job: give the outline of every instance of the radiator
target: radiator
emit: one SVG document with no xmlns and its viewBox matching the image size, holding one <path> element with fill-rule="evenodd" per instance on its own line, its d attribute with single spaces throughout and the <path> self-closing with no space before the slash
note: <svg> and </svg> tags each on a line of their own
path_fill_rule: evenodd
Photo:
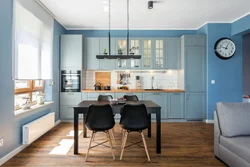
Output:
<svg viewBox="0 0 250 167">
<path fill-rule="evenodd" d="M 41 136 L 52 128 L 54 127 L 55 123 L 54 124 L 55 117 L 55 113 L 50 113 L 33 121 L 23 126 L 23 144 L 30 144 Z"/>
</svg>

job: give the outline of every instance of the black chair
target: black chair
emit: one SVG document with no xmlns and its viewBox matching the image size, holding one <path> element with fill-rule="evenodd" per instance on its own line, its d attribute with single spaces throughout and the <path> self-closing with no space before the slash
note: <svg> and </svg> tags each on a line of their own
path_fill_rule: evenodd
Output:
<svg viewBox="0 0 250 167">
<path fill-rule="evenodd" d="M 112 95 L 99 95 L 97 101 L 109 101 L 113 99 Z"/>
<path fill-rule="evenodd" d="M 112 95 L 99 95 L 97 101 L 111 101 L 113 99 Z M 111 136 L 114 141 L 115 141 L 114 132 L 115 134 L 114 129 L 112 129 L 111 132 Z M 115 116 L 115 114 L 112 115 Z M 94 137 L 95 139 L 95 134 Z"/>
<path fill-rule="evenodd" d="M 120 125 L 124 130 L 123 136 L 122 139 L 122 149 L 120 157 L 120 161 L 121 160 L 123 155 L 124 149 L 126 147 L 126 143 L 128 135 L 131 132 L 138 132 L 141 134 L 143 143 L 144 145 L 148 160 L 149 162 L 150 160 L 150 159 L 146 143 L 143 132 L 143 130 L 147 129 L 149 127 L 149 123 L 148 119 L 146 106 L 143 104 L 126 104 L 123 109 L 122 112 L 120 121 Z M 135 144 L 138 143 L 137 141 Z"/>
<path fill-rule="evenodd" d="M 139 100 L 137 96 L 135 95 L 124 95 L 124 98 L 128 101 L 138 101 Z"/>
<path fill-rule="evenodd" d="M 107 136 L 107 140 L 101 143 L 102 144 L 109 142 L 111 151 L 114 160 L 115 158 L 113 151 L 113 145 L 110 136 L 110 132 L 109 130 L 113 128 L 115 124 L 113 113 L 111 106 L 108 104 L 104 104 L 106 105 L 91 105 L 89 106 L 86 118 L 85 125 L 88 129 L 92 131 L 92 135 L 90 140 L 86 156 L 85 160 L 86 162 L 88 157 L 89 151 L 90 149 L 100 145 L 100 143 L 96 145 L 91 147 L 91 144 L 93 140 L 95 133 L 100 132 L 105 132 Z"/>
</svg>

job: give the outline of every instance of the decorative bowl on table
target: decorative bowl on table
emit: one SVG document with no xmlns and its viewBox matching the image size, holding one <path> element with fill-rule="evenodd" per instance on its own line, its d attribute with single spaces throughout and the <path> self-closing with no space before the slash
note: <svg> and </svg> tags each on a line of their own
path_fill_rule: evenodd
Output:
<svg viewBox="0 0 250 167">
<path fill-rule="evenodd" d="M 126 99 L 122 97 L 123 98 L 118 98 L 117 101 L 118 104 L 125 104 L 126 103 Z"/>
</svg>

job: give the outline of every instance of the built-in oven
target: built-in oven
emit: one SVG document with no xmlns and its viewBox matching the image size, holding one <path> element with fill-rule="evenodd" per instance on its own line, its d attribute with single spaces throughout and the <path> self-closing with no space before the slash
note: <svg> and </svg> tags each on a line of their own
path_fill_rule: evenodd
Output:
<svg viewBox="0 0 250 167">
<path fill-rule="evenodd" d="M 61 73 L 61 92 L 81 92 L 81 71 L 79 70 L 62 70 Z"/>
</svg>

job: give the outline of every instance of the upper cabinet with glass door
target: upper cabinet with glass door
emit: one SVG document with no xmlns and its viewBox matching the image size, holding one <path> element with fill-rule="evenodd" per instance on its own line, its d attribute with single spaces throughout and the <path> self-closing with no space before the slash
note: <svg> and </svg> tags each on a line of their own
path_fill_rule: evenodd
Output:
<svg viewBox="0 0 250 167">
<path fill-rule="evenodd" d="M 127 39 L 125 38 L 116 38 L 116 46 L 115 44 L 116 48 L 115 46 L 116 52 L 115 50 L 116 55 L 127 55 Z M 116 69 L 127 69 L 128 67 L 128 61 L 125 59 L 117 59 L 116 62 Z"/>
<path fill-rule="evenodd" d="M 155 39 L 154 42 L 154 51 L 153 58 L 154 56 L 153 63 L 153 69 L 164 69 L 165 67 L 165 51 L 164 46 L 165 40 L 163 39 Z"/>
<path fill-rule="evenodd" d="M 164 46 L 165 40 L 163 39 L 159 39 L 154 38 L 150 39 L 143 39 L 143 53 L 142 57 L 143 63 L 142 68 L 145 69 L 164 69 L 165 67 L 165 51 Z"/>
<path fill-rule="evenodd" d="M 143 41 L 142 39 L 143 43 L 142 54 L 143 52 L 142 59 L 142 68 L 145 69 L 150 69 L 154 68 L 152 66 L 152 39 L 143 39 Z"/>
<path fill-rule="evenodd" d="M 129 44 L 130 45 L 129 50 L 129 55 L 141 55 L 141 39 L 135 38 L 131 38 Z M 130 69 L 141 69 L 141 59 L 130 59 L 129 61 L 128 59 L 128 64 Z"/>
</svg>

